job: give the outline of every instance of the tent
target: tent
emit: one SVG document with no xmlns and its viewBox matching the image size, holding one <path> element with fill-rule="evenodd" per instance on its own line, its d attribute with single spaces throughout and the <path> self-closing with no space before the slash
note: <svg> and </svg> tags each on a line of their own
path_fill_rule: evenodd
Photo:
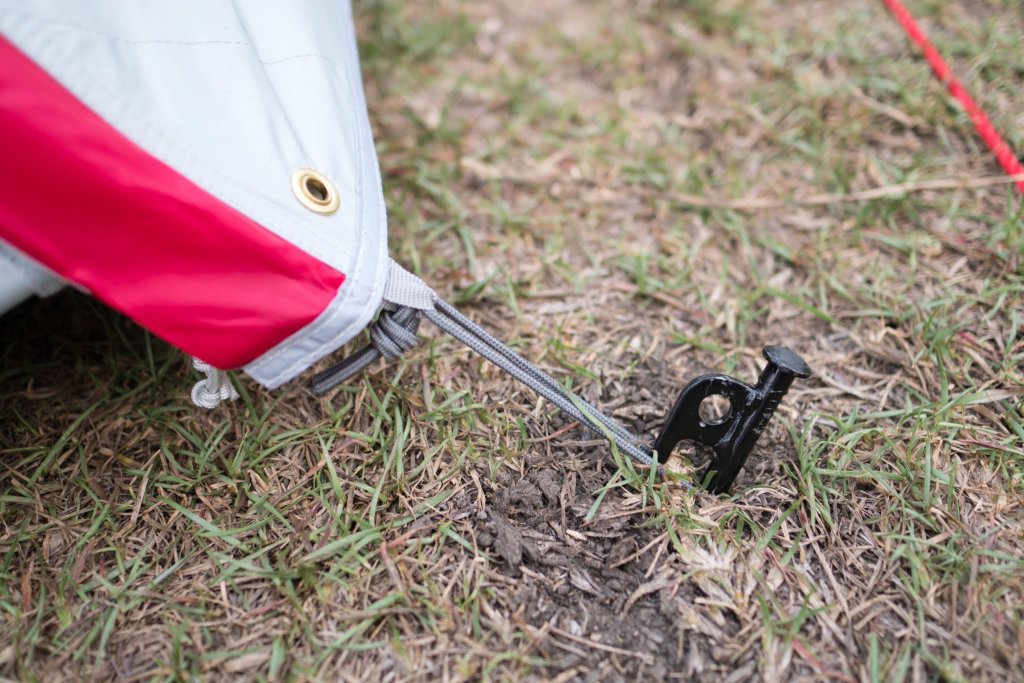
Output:
<svg viewBox="0 0 1024 683">
<path fill-rule="evenodd" d="M 240 368 L 269 389 L 280 386 L 361 332 L 379 309 L 388 270 L 385 212 L 380 178 L 367 115 L 348 4 L 321 0 L 297 3 L 208 1 L 107 3 L 40 0 L 31 3 L 0 1 L 0 169 L 4 187 L 0 210 L 0 242 L 6 262 L 2 300 L 7 307 L 29 292 L 48 293 L 62 281 L 86 290 L 172 344 L 217 368 Z"/>
</svg>

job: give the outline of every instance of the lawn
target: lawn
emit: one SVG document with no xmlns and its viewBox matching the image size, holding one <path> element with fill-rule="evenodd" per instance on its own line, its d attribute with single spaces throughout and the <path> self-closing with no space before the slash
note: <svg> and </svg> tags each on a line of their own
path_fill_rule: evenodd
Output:
<svg viewBox="0 0 1024 683">
<path fill-rule="evenodd" d="M 381 0 L 356 4 L 365 85 L 385 184 L 392 255 L 474 319 L 634 430 L 653 437 L 682 385 L 708 370 L 756 380 L 764 344 L 785 343 L 806 358 L 815 375 L 795 385 L 728 497 L 684 487 L 705 455 L 681 451 L 665 480 L 624 465 L 606 445 L 425 322 L 419 347 L 318 398 L 303 379 L 270 393 L 238 374 L 239 401 L 208 412 L 191 406 L 189 359 L 117 314 L 73 290 L 25 304 L 0 320 L 0 673 L 19 680 L 661 680 L 1024 681 L 1024 206 L 958 109 L 878 0 L 771 0 L 411 2 Z M 911 0 L 907 3 L 1015 150 L 1024 150 L 1024 6 L 1017 0 Z"/>
</svg>

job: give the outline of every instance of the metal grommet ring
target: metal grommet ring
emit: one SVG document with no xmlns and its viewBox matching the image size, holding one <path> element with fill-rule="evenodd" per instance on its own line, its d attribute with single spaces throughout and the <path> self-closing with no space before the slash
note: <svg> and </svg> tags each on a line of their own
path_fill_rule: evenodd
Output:
<svg viewBox="0 0 1024 683">
<path fill-rule="evenodd" d="M 334 214 L 340 206 L 340 198 L 334 186 L 327 177 L 311 169 L 299 169 L 292 174 L 292 188 L 296 197 L 305 207 L 314 212 L 324 215 Z"/>
</svg>

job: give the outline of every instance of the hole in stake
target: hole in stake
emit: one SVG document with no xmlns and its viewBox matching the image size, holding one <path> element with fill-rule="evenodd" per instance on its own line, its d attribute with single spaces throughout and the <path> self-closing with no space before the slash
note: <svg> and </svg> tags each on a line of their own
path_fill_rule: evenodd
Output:
<svg viewBox="0 0 1024 683">
<path fill-rule="evenodd" d="M 732 410 L 731 402 L 725 396 L 718 394 L 714 394 L 706 397 L 700 404 L 698 411 L 701 420 L 708 425 L 715 425 L 720 424 L 730 417 Z"/>
</svg>

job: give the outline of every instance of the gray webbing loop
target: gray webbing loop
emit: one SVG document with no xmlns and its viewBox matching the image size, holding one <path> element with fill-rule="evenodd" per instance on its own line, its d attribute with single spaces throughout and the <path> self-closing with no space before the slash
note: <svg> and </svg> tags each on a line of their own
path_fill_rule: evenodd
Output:
<svg viewBox="0 0 1024 683">
<path fill-rule="evenodd" d="M 570 417 L 599 435 L 611 439 L 620 450 L 644 465 L 652 465 L 652 450 L 640 444 L 640 439 L 585 400 L 570 391 L 439 297 L 422 281 L 392 262 L 388 285 L 385 291 L 385 307 L 370 329 L 371 343 L 336 365 L 314 376 L 314 392 L 321 394 L 356 374 L 381 357 L 395 358 L 416 344 L 416 332 L 420 316 L 427 318 L 438 327 L 524 384 L 549 401 Z"/>
</svg>

